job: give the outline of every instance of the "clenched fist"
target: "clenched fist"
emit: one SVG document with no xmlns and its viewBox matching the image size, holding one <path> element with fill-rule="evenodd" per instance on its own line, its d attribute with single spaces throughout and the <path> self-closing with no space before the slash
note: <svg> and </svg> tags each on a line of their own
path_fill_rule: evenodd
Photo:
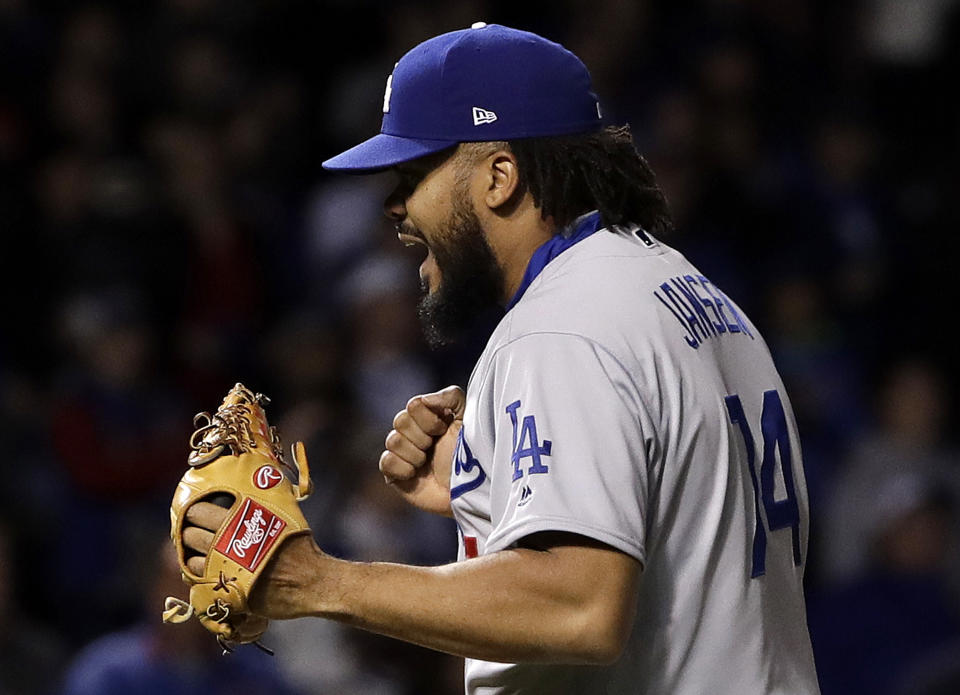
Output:
<svg viewBox="0 0 960 695">
<path fill-rule="evenodd" d="M 387 483 L 394 487 L 405 500 L 423 510 L 451 517 L 449 484 L 452 462 L 462 421 L 465 404 L 465 392 L 457 386 L 450 386 L 440 391 L 411 398 L 404 409 L 395 416 L 392 429 L 385 439 L 385 449 L 380 457 L 379 467 Z"/>
</svg>

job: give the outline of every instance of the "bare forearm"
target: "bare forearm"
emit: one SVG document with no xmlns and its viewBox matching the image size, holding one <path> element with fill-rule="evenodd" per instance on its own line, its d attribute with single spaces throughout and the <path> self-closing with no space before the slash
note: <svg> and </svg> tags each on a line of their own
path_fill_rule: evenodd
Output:
<svg viewBox="0 0 960 695">
<path fill-rule="evenodd" d="M 628 596 L 633 588 L 611 578 L 609 572 L 599 572 L 592 562 L 576 571 L 584 576 L 570 577 L 570 563 L 555 552 L 519 549 L 440 567 L 417 567 L 384 563 L 355 563 L 318 555 L 314 581 L 301 592 L 300 607 L 303 613 L 334 620 L 452 654 L 495 661 L 522 662 L 605 663 L 616 657 L 625 634 L 620 602 L 613 608 L 609 597 Z M 590 596 L 602 596 L 603 601 L 585 596 L 583 588 L 590 585 Z"/>
</svg>

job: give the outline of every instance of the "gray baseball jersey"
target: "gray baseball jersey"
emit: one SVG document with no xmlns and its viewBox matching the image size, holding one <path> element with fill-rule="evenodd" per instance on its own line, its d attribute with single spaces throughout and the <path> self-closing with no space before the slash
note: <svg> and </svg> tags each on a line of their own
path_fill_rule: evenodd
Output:
<svg viewBox="0 0 960 695">
<path fill-rule="evenodd" d="M 451 477 L 452 508 L 460 530 L 460 560 L 509 548 L 527 535 L 542 531 L 566 531 L 598 540 L 639 560 L 643 568 L 633 632 L 621 660 L 609 667 L 522 665 L 466 660 L 465 677 L 468 693 L 639 693 L 683 695 L 818 694 L 801 582 L 807 552 L 808 502 L 797 430 L 789 400 L 763 339 L 741 310 L 680 254 L 636 228 L 599 229 L 599 215 L 591 213 L 535 253 L 521 287 L 470 376 L 464 420 Z"/>
</svg>

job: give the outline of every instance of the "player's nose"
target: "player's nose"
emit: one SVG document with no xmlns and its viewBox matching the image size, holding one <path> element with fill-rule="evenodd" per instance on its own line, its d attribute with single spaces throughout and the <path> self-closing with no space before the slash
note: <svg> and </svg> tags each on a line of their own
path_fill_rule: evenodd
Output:
<svg viewBox="0 0 960 695">
<path fill-rule="evenodd" d="M 402 185 L 398 185 L 384 200 L 383 209 L 386 217 L 394 221 L 402 221 L 406 216 L 405 201 L 406 197 L 404 193 Z"/>
</svg>

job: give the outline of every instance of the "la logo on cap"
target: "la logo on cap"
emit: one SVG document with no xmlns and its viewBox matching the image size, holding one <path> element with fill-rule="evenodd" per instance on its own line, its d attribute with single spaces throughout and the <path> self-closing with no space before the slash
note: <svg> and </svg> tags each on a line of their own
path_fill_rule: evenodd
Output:
<svg viewBox="0 0 960 695">
<path fill-rule="evenodd" d="M 473 122 L 475 126 L 477 126 L 488 123 L 491 123 L 497 120 L 497 116 L 495 112 L 484 109 L 475 106 L 472 108 Z"/>
<path fill-rule="evenodd" d="M 392 92 L 393 72 L 388 76 L 385 90 L 382 110 L 385 115 L 390 112 L 390 103 Z M 393 67 L 396 69 L 399 62 Z"/>
</svg>

